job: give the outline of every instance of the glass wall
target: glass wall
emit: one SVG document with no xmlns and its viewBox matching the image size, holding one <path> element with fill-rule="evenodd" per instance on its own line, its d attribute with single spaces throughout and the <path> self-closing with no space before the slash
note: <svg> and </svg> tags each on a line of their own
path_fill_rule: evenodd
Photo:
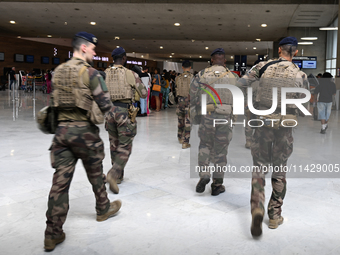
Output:
<svg viewBox="0 0 340 255">
<path fill-rule="evenodd" d="M 336 76 L 336 65 L 337 51 L 337 47 L 338 31 L 336 30 L 332 31 L 327 31 L 327 39 L 326 58 L 326 72 L 328 72 L 332 74 L 334 76 Z M 336 18 L 332 24 L 331 23 L 330 27 L 338 27 L 338 18 Z"/>
</svg>

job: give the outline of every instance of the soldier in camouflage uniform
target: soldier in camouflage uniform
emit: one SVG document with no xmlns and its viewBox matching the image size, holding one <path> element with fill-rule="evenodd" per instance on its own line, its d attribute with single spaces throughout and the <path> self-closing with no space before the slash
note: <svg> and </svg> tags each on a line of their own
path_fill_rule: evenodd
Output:
<svg viewBox="0 0 340 255">
<path fill-rule="evenodd" d="M 178 103 L 176 112 L 178 116 L 178 140 L 182 145 L 182 150 L 190 147 L 189 141 L 190 137 L 190 130 L 191 130 L 189 113 L 190 101 L 190 84 L 194 76 L 190 73 L 191 67 L 190 61 L 185 60 L 182 64 L 183 73 L 176 77 L 175 84 L 176 82 L 176 95 L 178 95 Z"/>
<path fill-rule="evenodd" d="M 265 194 L 264 188 L 265 184 L 265 176 L 266 172 L 263 167 L 277 167 L 278 171 L 273 171 L 271 179 L 273 191 L 268 205 L 269 227 L 273 229 L 284 222 L 281 213 L 281 209 L 286 191 L 286 173 L 283 167 L 287 165 L 287 161 L 293 150 L 293 144 L 292 127 L 280 127 L 276 129 L 265 127 L 260 127 L 255 129 L 251 147 L 251 151 L 253 159 L 253 163 L 257 170 L 253 170 L 252 177 L 251 206 L 252 219 L 251 232 L 254 237 L 262 235 L 262 224 L 264 212 Z M 295 37 L 287 37 L 280 42 L 278 51 L 280 58 L 277 60 L 271 60 L 257 64 L 253 69 L 239 80 L 238 86 L 245 87 L 250 86 L 254 81 L 260 81 L 258 102 L 259 104 L 258 110 L 266 110 L 270 108 L 272 104 L 272 87 L 296 87 L 307 88 L 308 84 L 307 75 L 298 68 L 292 61 L 293 56 L 297 55 L 297 41 Z M 297 108 L 293 105 L 287 105 L 287 114 L 298 115 Z M 278 107 L 274 114 L 281 114 L 281 92 L 278 88 Z M 297 93 L 288 93 L 287 98 L 296 98 L 304 96 Z"/>
<path fill-rule="evenodd" d="M 112 166 L 107 175 L 107 179 L 110 186 L 110 190 L 117 195 L 119 191 L 117 184 L 120 184 L 124 176 L 124 169 L 132 150 L 132 143 L 137 131 L 137 121 L 133 118 L 131 118 L 131 109 L 136 92 L 142 98 L 147 98 L 147 90 L 136 73 L 124 67 L 127 59 L 125 50 L 121 47 L 114 49 L 112 54 L 114 65 L 105 70 L 106 76 L 106 80 L 113 104 L 112 109 L 106 114 L 105 121 L 105 127 L 109 134 L 111 159 Z"/>
<path fill-rule="evenodd" d="M 95 54 L 95 49 L 97 42 L 97 38 L 93 35 L 85 32 L 81 32 L 75 35 L 72 44 L 74 51 L 72 59 L 56 68 L 54 76 L 52 81 L 55 89 L 52 96 L 51 105 L 58 109 L 58 118 L 59 124 L 55 133 L 51 148 L 51 161 L 52 167 L 56 169 L 54 174 L 52 187 L 49 195 L 45 235 L 44 248 L 47 250 L 53 250 L 57 244 L 65 240 L 65 235 L 62 228 L 65 221 L 69 207 L 69 200 L 68 193 L 74 172 L 77 160 L 81 159 L 92 187 L 96 200 L 97 221 L 103 221 L 118 212 L 122 203 L 118 200 L 111 203 L 108 198 L 103 177 L 102 161 L 104 157 L 104 146 L 99 134 L 99 129 L 91 120 L 95 122 L 93 116 L 95 112 L 95 108 L 104 113 L 110 110 L 112 106 L 107 88 L 104 81 L 97 71 L 88 64 L 92 59 Z M 103 116 L 100 112 L 102 120 Z"/>
<path fill-rule="evenodd" d="M 250 149 L 252 140 L 253 130 L 250 126 L 246 125 L 245 128 L 245 132 L 246 142 L 245 147 L 248 149 Z M 257 101 L 256 100 L 257 89 L 259 85 L 259 83 L 257 82 L 255 82 L 251 84 L 251 86 L 253 89 L 253 96 L 252 94 L 253 102 Z M 245 118 L 247 124 L 249 120 L 252 119 L 252 115 L 247 105 L 246 104 L 245 111 Z M 258 60 L 256 61 L 255 61 L 254 65 L 250 71 L 248 72 L 251 72 L 254 67 L 261 61 Z"/>
<path fill-rule="evenodd" d="M 225 52 L 221 47 L 213 51 L 211 55 L 211 60 L 212 66 L 206 68 L 198 73 L 194 78 L 190 86 L 190 106 L 191 118 L 193 124 L 199 124 L 198 135 L 200 139 L 198 161 L 198 165 L 200 169 L 199 175 L 200 179 L 196 187 L 196 192 L 201 193 L 205 191 L 205 187 L 210 181 L 211 175 L 207 170 L 211 160 L 215 167 L 215 170 L 223 167 L 227 165 L 227 159 L 228 147 L 232 137 L 232 127 L 229 125 L 217 125 L 214 127 L 213 123 L 214 119 L 226 119 L 229 123 L 232 118 L 232 93 L 227 89 L 214 88 L 215 84 L 231 84 L 235 85 L 238 78 L 238 76 L 224 67 L 226 61 L 225 56 Z M 224 171 L 215 171 L 213 174 L 213 182 L 211 185 L 211 195 L 215 196 L 226 191 L 223 184 Z M 197 123 L 195 120 L 200 109 L 201 105 L 201 94 L 210 94 L 215 98 L 213 99 L 207 95 L 207 114 L 200 116 L 200 119 Z M 209 92 L 215 90 L 222 101 L 219 100 L 216 94 Z M 216 100 L 218 104 L 214 103 Z"/>
</svg>

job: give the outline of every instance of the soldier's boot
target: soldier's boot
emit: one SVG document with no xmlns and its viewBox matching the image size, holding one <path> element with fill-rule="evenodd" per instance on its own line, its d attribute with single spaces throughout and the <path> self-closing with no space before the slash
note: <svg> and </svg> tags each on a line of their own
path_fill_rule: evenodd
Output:
<svg viewBox="0 0 340 255">
<path fill-rule="evenodd" d="M 245 148 L 250 149 L 251 147 L 251 140 L 247 140 L 245 146 Z"/>
<path fill-rule="evenodd" d="M 178 138 L 179 143 L 182 144 L 183 144 L 183 140 L 180 138 Z"/>
<path fill-rule="evenodd" d="M 191 147 L 192 146 L 188 143 L 183 143 L 182 145 L 182 149 L 186 149 Z"/>
<path fill-rule="evenodd" d="M 117 184 L 117 180 L 114 178 L 110 176 L 112 175 L 108 175 L 107 178 L 107 182 L 109 183 L 109 187 L 110 189 L 114 194 L 118 194 L 119 192 L 119 188 Z"/>
<path fill-rule="evenodd" d="M 200 178 L 200 179 L 196 186 L 196 192 L 199 193 L 203 193 L 205 191 L 205 187 L 210 181 L 210 177 L 202 177 L 204 178 Z"/>
<path fill-rule="evenodd" d="M 211 186 L 211 194 L 212 196 L 216 196 L 220 194 L 220 193 L 224 193 L 225 191 L 225 186 L 223 185 L 219 185 L 217 186 L 213 184 L 215 183 L 212 183 Z"/>
<path fill-rule="evenodd" d="M 262 209 L 258 208 L 255 208 L 252 213 L 252 217 L 251 232 L 252 236 L 257 237 L 261 236 L 262 234 L 262 224 L 264 213 Z"/>
<path fill-rule="evenodd" d="M 111 217 L 115 214 L 120 210 L 122 204 L 120 200 L 116 200 L 112 202 L 111 201 L 109 209 L 105 214 L 101 215 L 97 215 L 97 221 L 99 222 L 104 221 Z"/>
<path fill-rule="evenodd" d="M 268 227 L 272 229 L 276 229 L 277 227 L 283 223 L 284 219 L 281 215 L 278 219 L 269 219 L 269 223 Z"/>
<path fill-rule="evenodd" d="M 63 242 L 64 241 L 66 236 L 64 232 L 63 232 L 61 236 L 57 238 L 51 239 L 46 239 L 45 237 L 44 244 L 44 248 L 46 251 L 50 251 L 54 250 L 56 245 Z"/>
</svg>

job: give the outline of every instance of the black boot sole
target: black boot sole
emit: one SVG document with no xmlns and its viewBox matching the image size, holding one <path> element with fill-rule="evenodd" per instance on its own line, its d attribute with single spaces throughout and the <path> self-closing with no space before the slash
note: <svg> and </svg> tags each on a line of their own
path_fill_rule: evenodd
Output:
<svg viewBox="0 0 340 255">
<path fill-rule="evenodd" d="M 210 177 L 209 179 L 207 178 L 203 178 L 205 179 L 200 179 L 200 180 L 196 186 L 196 192 L 199 193 L 203 193 L 205 191 L 205 187 L 210 181 Z"/>
</svg>

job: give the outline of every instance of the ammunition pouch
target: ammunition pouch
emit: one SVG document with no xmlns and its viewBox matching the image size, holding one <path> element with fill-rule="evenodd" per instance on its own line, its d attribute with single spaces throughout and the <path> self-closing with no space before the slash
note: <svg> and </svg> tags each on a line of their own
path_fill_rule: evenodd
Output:
<svg viewBox="0 0 340 255">
<path fill-rule="evenodd" d="M 294 127 L 298 124 L 297 117 L 296 115 L 290 114 L 285 115 L 277 114 L 272 114 L 268 115 L 261 116 L 258 118 L 264 122 L 263 127 L 274 129 L 278 129 L 284 127 Z"/>
<path fill-rule="evenodd" d="M 271 114 L 269 115 L 260 116 L 259 119 L 263 121 L 263 127 L 274 129 L 279 129 L 280 125 L 281 114 Z"/>
<path fill-rule="evenodd" d="M 288 115 L 281 116 L 281 120 L 280 123 L 281 127 L 294 127 L 298 125 L 298 123 L 297 116 L 292 114 L 286 114 Z M 282 121 L 284 125 L 284 126 L 281 125 Z"/>
<path fill-rule="evenodd" d="M 219 105 L 215 106 L 214 104 L 208 104 L 207 107 L 207 113 L 215 112 L 215 113 L 223 115 L 231 115 L 232 113 L 232 106 L 230 105 Z"/>
<path fill-rule="evenodd" d="M 139 108 L 134 106 L 134 105 L 131 104 L 129 108 L 128 109 L 128 115 L 131 121 L 131 123 L 135 123 L 135 121 L 137 114 L 139 110 Z"/>
<path fill-rule="evenodd" d="M 224 115 L 228 115 L 232 114 L 232 106 L 230 105 L 218 105 L 215 110 L 216 113 L 219 114 Z"/>
</svg>

